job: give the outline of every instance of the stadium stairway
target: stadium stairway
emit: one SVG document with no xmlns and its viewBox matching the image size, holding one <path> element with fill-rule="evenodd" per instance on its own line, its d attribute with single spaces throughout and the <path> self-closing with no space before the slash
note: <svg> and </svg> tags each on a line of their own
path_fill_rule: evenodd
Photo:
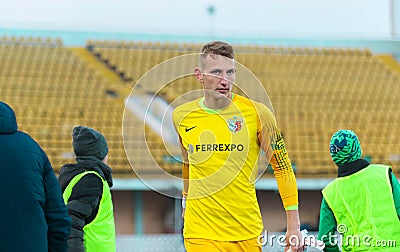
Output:
<svg viewBox="0 0 400 252">
<path fill-rule="evenodd" d="M 128 118 L 125 113 L 130 113 L 124 110 L 125 104 L 125 99 L 131 94 L 131 86 L 127 85 L 126 84 L 117 72 L 110 68 L 97 57 L 85 48 L 70 48 L 68 49 L 87 64 L 88 68 L 95 69 L 98 74 L 107 81 L 109 89 L 115 92 L 118 96 L 111 100 L 114 101 L 115 105 L 120 108 L 118 111 L 109 111 L 105 110 L 104 116 L 106 117 L 112 114 L 119 113 L 118 117 L 120 119 L 118 128 L 113 127 L 112 134 L 111 135 L 128 133 L 121 137 L 116 146 L 117 151 L 113 152 L 117 155 L 117 159 L 124 159 L 131 162 L 129 163 L 136 166 L 138 161 L 140 164 L 140 169 L 147 171 L 148 167 L 153 167 L 151 156 L 147 151 L 148 146 L 159 146 L 161 143 L 153 144 L 151 143 L 155 141 L 145 142 L 141 141 L 140 135 L 143 122 L 134 116 Z M 124 148 L 122 145 L 122 141 L 126 145 L 130 146 L 126 151 L 127 156 L 121 157 Z M 121 170 L 117 172 L 117 176 L 124 177 L 124 174 L 128 168 L 124 167 L 125 172 Z M 156 138 L 156 136 L 146 128 L 147 136 L 151 138 Z M 132 155 L 130 149 L 138 149 Z M 111 125 L 116 125 L 115 122 Z M 112 157 L 110 157 L 112 162 Z"/>
<path fill-rule="evenodd" d="M 116 72 L 109 68 L 102 62 L 97 59 L 94 55 L 85 48 L 80 48 L 72 47 L 74 48 L 69 48 L 74 54 L 86 62 L 88 65 L 90 67 L 97 70 L 101 75 L 112 83 L 112 88 L 121 94 L 119 99 L 115 100 L 119 102 L 129 95 L 131 90 L 127 87 Z"/>
<path fill-rule="evenodd" d="M 132 118 L 127 118 L 127 111 L 121 109 L 121 132 L 124 134 L 123 137 L 127 155 L 127 158 L 134 167 L 136 172 L 142 173 L 149 173 L 153 175 L 161 170 L 152 168 L 154 165 L 152 157 L 160 164 L 165 171 L 179 175 L 181 166 L 174 162 L 166 161 L 166 151 L 163 147 L 163 140 L 150 128 L 146 126 L 145 129 L 145 142 L 142 141 L 141 130 L 143 126 L 143 121 L 132 114 Z M 109 88 L 117 93 L 119 96 L 112 100 L 117 103 L 118 106 L 125 106 L 125 100 L 131 93 L 132 86 L 127 84 L 121 77 L 120 73 L 110 67 L 98 57 L 86 48 L 69 48 L 73 53 L 87 64 L 89 68 L 95 69 L 100 75 L 108 81 Z M 127 125 L 131 130 L 126 129 Z M 136 167 L 138 162 L 140 167 Z M 151 155 L 147 150 L 149 148 Z M 123 175 L 123 172 L 117 175 Z M 114 132 L 118 131 L 114 128 Z"/>
<path fill-rule="evenodd" d="M 381 61 L 388 67 L 395 72 L 398 72 L 396 73 L 400 74 L 400 65 L 398 61 L 391 55 L 386 55 L 387 54 L 383 55 L 376 55 L 375 58 L 379 59 Z"/>
</svg>

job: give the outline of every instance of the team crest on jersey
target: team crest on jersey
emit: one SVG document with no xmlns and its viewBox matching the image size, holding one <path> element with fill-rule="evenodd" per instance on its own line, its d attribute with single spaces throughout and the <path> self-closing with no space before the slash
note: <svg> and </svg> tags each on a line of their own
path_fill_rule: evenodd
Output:
<svg viewBox="0 0 400 252">
<path fill-rule="evenodd" d="M 242 118 L 235 116 L 232 118 L 228 119 L 228 127 L 231 132 L 235 133 L 239 132 L 242 128 L 244 122 L 243 118 Z"/>
</svg>

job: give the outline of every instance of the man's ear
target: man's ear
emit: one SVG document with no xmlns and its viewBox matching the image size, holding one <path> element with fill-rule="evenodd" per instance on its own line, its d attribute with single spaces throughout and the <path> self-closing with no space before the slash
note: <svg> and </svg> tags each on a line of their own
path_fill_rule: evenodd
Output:
<svg viewBox="0 0 400 252">
<path fill-rule="evenodd" d="M 203 81 L 203 76 L 200 69 L 199 68 L 195 68 L 194 72 L 197 79 L 202 83 L 203 83 L 204 79 Z"/>
</svg>

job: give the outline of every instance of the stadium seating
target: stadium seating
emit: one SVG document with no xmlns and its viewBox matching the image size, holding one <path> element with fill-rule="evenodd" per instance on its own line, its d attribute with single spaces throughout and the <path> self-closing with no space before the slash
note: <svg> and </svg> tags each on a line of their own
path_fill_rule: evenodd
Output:
<svg viewBox="0 0 400 252">
<path fill-rule="evenodd" d="M 86 125 L 94 128 L 104 133 L 107 138 L 110 148 L 110 157 L 109 161 L 115 172 L 121 176 L 132 172 L 123 149 L 121 129 L 124 106 L 120 96 L 126 96 L 119 92 L 117 86 L 104 78 L 98 70 L 92 68 L 76 54 L 56 41 L 41 39 L 39 44 L 36 39 L 17 39 L 18 43 L 13 43 L 17 40 L 3 38 L 0 47 L 0 79 L 1 99 L 11 105 L 15 110 L 21 130 L 26 132 L 35 138 L 48 154 L 54 168 L 57 172 L 63 164 L 73 161 L 74 157 L 71 143 L 72 139 L 71 135 L 72 129 L 75 125 Z"/>
<path fill-rule="evenodd" d="M 396 102 L 398 94 L 399 73 L 391 69 L 382 61 L 367 49 L 339 48 L 295 48 L 237 45 L 236 50 L 236 60 L 254 73 L 268 92 L 276 114 L 278 123 L 284 135 L 291 158 L 295 164 L 299 176 L 335 176 L 336 170 L 329 157 L 329 138 L 339 128 L 353 129 L 359 136 L 363 146 L 364 154 L 374 162 L 392 164 L 397 172 L 398 170 L 400 148 L 395 148 L 393 141 L 400 136 L 396 122 L 400 105 Z M 170 58 L 187 53 L 199 52 L 200 44 L 187 44 L 124 42 L 90 41 L 87 46 L 96 56 L 108 62 L 121 62 L 115 67 L 133 77 L 127 84 L 132 85 L 153 66 Z M 152 90 L 172 103 L 183 94 L 199 88 L 199 84 L 194 79 L 184 78 L 169 83 L 161 90 Z"/>
<path fill-rule="evenodd" d="M 88 41 L 87 48 L 91 50 L 93 54 L 97 56 L 101 60 L 111 68 L 114 68 L 117 73 L 121 75 L 121 78 L 130 84 L 135 83 L 150 69 L 160 63 L 171 58 L 190 52 L 194 48 L 175 44 L 147 43 L 120 42 L 120 43 L 113 41 Z"/>
<path fill-rule="evenodd" d="M 138 130 L 143 128 L 143 122 L 133 116 L 126 117 L 123 125 L 127 134 L 122 138 L 122 127 L 124 111 L 124 99 L 142 76 L 155 65 L 177 56 L 199 52 L 200 44 L 135 42 L 129 41 L 88 41 L 87 46 L 89 56 L 80 51 L 64 47 L 60 40 L 2 37 L 0 41 L 0 81 L 1 99 L 11 105 L 15 110 L 19 121 L 20 129 L 32 135 L 46 151 L 56 171 L 65 163 L 73 161 L 74 157 L 71 144 L 71 131 L 74 125 L 86 125 L 102 131 L 107 137 L 110 147 L 110 164 L 116 176 L 132 175 L 131 164 L 138 170 L 152 174 L 159 172 L 154 166 L 153 157 L 163 169 L 176 175 L 180 174 L 180 165 L 175 156 L 171 158 L 160 137 L 149 128 L 145 127 L 145 142 Z M 400 150 L 397 146 L 397 141 L 400 137 L 399 118 L 400 105 L 397 101 L 399 93 L 400 74 L 366 49 L 318 48 L 297 48 L 236 45 L 236 60 L 255 74 L 270 97 L 279 126 L 283 133 L 290 156 L 295 165 L 298 177 L 334 177 L 337 171 L 329 157 L 329 138 L 339 128 L 353 129 L 359 136 L 363 147 L 364 155 L 376 163 L 392 164 L 395 171 L 399 174 Z M 146 92 L 153 92 L 176 105 L 196 96 L 188 93 L 201 88 L 192 75 L 172 81 L 160 89 L 144 88 Z M 123 145 L 127 146 L 128 159 Z M 241 93 L 240 88 L 235 88 L 235 92 Z M 108 67 L 105 71 L 99 64 Z M 260 166 L 264 166 L 266 162 L 260 162 Z M 134 155 L 134 160 L 128 157 Z"/>
</svg>

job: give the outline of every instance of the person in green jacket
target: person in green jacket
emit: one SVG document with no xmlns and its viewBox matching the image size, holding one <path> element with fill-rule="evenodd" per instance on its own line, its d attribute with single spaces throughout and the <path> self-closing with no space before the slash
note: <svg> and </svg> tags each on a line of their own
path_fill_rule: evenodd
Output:
<svg viewBox="0 0 400 252">
<path fill-rule="evenodd" d="M 400 185 L 390 166 L 385 165 L 371 164 L 366 160 L 361 158 L 362 152 L 360 143 L 356 134 L 350 130 L 340 130 L 332 135 L 330 142 L 330 154 L 334 163 L 338 166 L 338 177 L 322 190 L 323 197 L 321 205 L 318 239 L 324 241 L 325 245 L 324 251 L 339 251 L 337 233 L 342 236 L 342 251 L 400 251 Z"/>
<path fill-rule="evenodd" d="M 68 238 L 68 252 L 115 252 L 116 248 L 115 229 L 112 200 L 110 190 L 113 184 L 111 168 L 107 165 L 108 155 L 108 146 L 105 137 L 99 132 L 91 128 L 84 126 L 78 126 L 73 129 L 72 135 L 73 139 L 73 147 L 77 162 L 74 164 L 67 164 L 62 167 L 60 171 L 59 181 L 62 190 L 65 203 L 72 220 L 72 227 L 70 236 Z"/>
</svg>

